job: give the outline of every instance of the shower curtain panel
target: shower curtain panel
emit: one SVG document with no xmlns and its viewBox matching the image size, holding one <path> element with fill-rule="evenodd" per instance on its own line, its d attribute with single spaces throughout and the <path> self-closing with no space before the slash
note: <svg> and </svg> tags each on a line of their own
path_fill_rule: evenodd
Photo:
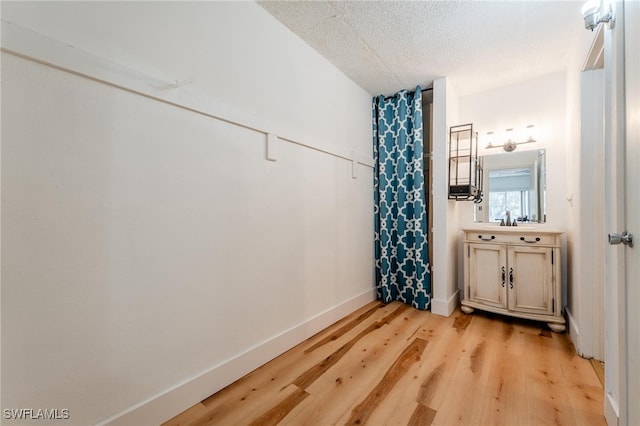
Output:
<svg viewBox="0 0 640 426">
<path fill-rule="evenodd" d="M 422 99 L 419 86 L 415 92 L 401 91 L 391 98 L 378 97 L 373 100 L 374 187 L 375 247 L 377 295 L 385 303 L 397 300 L 423 310 L 430 309 L 431 289 L 427 241 L 427 214 L 424 187 L 423 154 Z"/>
</svg>

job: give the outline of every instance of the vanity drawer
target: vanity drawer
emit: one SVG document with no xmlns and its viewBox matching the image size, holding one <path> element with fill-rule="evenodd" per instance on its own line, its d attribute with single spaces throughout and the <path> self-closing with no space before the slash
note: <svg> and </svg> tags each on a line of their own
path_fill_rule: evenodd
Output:
<svg viewBox="0 0 640 426">
<path fill-rule="evenodd" d="M 540 233 L 523 232 L 518 234 L 517 230 L 512 229 L 507 233 L 486 231 L 488 232 L 466 232 L 466 241 L 470 242 L 503 243 L 529 245 L 533 246 L 538 245 L 554 245 L 558 244 L 557 240 L 555 235 Z"/>
</svg>

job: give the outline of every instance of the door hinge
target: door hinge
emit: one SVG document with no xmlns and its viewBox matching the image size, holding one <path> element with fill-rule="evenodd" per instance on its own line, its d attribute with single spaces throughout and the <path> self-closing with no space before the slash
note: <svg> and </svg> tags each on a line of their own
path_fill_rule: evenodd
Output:
<svg viewBox="0 0 640 426">
<path fill-rule="evenodd" d="M 468 244 L 467 249 L 467 254 L 469 258 L 470 256 L 470 247 Z"/>
</svg>

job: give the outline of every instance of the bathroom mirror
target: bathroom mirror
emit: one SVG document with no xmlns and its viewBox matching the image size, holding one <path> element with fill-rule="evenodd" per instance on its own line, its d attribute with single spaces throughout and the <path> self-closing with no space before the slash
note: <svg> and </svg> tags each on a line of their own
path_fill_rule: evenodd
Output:
<svg viewBox="0 0 640 426">
<path fill-rule="evenodd" d="M 513 152 L 483 156 L 484 166 L 483 189 L 484 194 L 482 202 L 476 204 L 475 211 L 475 222 L 500 222 L 507 217 L 507 210 L 510 214 L 511 221 L 518 219 L 518 224 L 525 223 L 542 223 L 546 221 L 546 172 L 545 149 Z"/>
</svg>

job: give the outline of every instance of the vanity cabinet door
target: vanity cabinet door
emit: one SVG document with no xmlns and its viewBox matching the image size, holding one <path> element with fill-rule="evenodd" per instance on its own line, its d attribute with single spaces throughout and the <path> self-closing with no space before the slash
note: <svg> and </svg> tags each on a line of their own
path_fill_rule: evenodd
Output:
<svg viewBox="0 0 640 426">
<path fill-rule="evenodd" d="M 467 257 L 468 267 L 464 269 L 468 272 L 467 280 L 468 284 L 468 296 L 471 301 L 499 308 L 507 309 L 507 261 L 506 246 L 499 244 L 481 244 L 467 243 Z"/>
<path fill-rule="evenodd" d="M 554 249 L 550 247 L 509 246 L 507 254 L 508 276 L 508 305 L 509 310 L 518 312 L 550 315 L 554 313 L 554 279 L 553 256 Z"/>
</svg>

